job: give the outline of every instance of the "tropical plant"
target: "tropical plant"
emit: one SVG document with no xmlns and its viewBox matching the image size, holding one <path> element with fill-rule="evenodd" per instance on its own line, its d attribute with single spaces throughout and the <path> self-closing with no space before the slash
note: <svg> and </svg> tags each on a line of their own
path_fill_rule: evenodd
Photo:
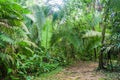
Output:
<svg viewBox="0 0 120 80">
<path fill-rule="evenodd" d="M 118 38 L 119 34 L 119 28 L 118 30 L 119 26 L 119 23 L 116 23 L 119 21 L 118 17 L 119 19 L 119 15 L 117 15 L 119 12 L 119 8 L 118 3 L 119 5 L 120 1 L 116 0 L 115 1 L 109 0 L 107 1 L 103 1 L 105 4 L 104 12 L 103 16 L 104 14 L 104 18 L 103 22 L 104 20 L 103 24 L 102 37 L 102 47 L 99 59 L 99 68 L 101 69 L 105 68 L 104 67 L 103 63 L 104 64 L 103 58 L 104 60 L 104 54 L 103 56 L 104 51 L 104 49 L 107 54 L 108 54 L 107 58 L 110 59 L 110 63 L 106 63 L 109 64 L 112 66 L 111 60 L 111 56 L 113 53 L 115 57 L 116 53 L 118 56 L 119 52 L 119 42 L 116 41 L 119 41 L 119 36 Z M 105 35 L 107 30 L 111 30 L 109 31 L 111 34 L 112 35 L 108 38 L 105 37 Z"/>
<path fill-rule="evenodd" d="M 0 64 L 1 71 L 0 69 L 1 78 L 5 78 L 8 79 L 13 76 L 9 74 L 13 74 L 17 71 L 13 70 L 15 69 L 15 65 L 16 55 L 15 53 L 17 52 L 16 48 L 18 47 L 17 43 L 27 38 L 26 34 L 26 30 L 24 28 L 27 26 L 23 26 L 24 24 L 22 20 L 23 20 L 23 16 L 25 15 L 22 15 L 26 13 L 29 12 L 25 9 L 23 7 L 12 0 L 1 0 L 0 3 L 1 8 L 0 17 L 0 41 L 1 39 L 0 46 L 0 61 L 1 59 Z M 10 76 L 7 76 L 8 75 Z"/>
</svg>

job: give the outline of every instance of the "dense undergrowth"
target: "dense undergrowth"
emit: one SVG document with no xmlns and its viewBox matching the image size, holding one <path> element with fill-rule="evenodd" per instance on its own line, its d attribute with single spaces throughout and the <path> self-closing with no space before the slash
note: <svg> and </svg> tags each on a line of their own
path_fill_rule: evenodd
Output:
<svg viewBox="0 0 120 80">
<path fill-rule="evenodd" d="M 93 60 L 95 61 L 99 59 L 99 69 L 106 69 L 111 70 L 119 66 L 120 57 L 119 53 L 120 45 L 119 43 L 120 39 L 120 29 L 119 31 L 120 23 L 119 24 L 120 17 L 119 0 L 100 0 L 102 1 L 96 0 L 64 0 L 59 4 L 55 1 L 49 0 L 45 2 L 42 0 L 0 0 L 0 80 L 30 80 L 36 76 L 40 75 L 44 73 L 50 72 L 60 66 L 65 66 L 71 64 L 72 62 L 81 60 L 86 61 Z M 114 67 L 114 60 L 119 64 Z"/>
</svg>

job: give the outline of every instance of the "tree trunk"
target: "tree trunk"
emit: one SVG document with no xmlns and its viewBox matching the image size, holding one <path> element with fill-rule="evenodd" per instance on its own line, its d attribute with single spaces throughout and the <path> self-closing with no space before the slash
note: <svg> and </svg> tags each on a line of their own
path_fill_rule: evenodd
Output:
<svg viewBox="0 0 120 80">
<path fill-rule="evenodd" d="M 94 54 L 95 62 L 97 59 L 97 52 L 95 47 L 94 49 Z"/>
<path fill-rule="evenodd" d="M 101 44 L 102 44 L 101 48 L 103 48 L 105 39 L 106 25 L 107 27 L 106 22 L 108 17 L 109 11 L 109 7 L 107 7 L 104 14 L 105 15 L 103 23 L 102 35 L 102 39 Z M 99 69 L 104 69 L 103 60 L 103 50 L 101 49 L 99 57 Z M 111 0 L 109 0 L 106 5 L 106 6 L 110 5 Z"/>
<path fill-rule="evenodd" d="M 104 69 L 103 62 L 103 52 L 101 50 L 99 57 L 99 69 Z"/>
<path fill-rule="evenodd" d="M 99 69 L 104 69 L 103 62 L 103 50 L 101 49 L 99 57 Z M 101 40 L 102 47 L 100 48 L 103 48 L 104 44 L 105 36 L 106 26 L 104 24 L 102 31 L 102 42 Z"/>
</svg>

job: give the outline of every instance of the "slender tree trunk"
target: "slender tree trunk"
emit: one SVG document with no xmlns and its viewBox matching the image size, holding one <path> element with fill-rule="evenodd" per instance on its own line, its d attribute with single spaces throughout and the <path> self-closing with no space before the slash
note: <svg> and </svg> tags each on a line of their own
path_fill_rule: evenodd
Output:
<svg viewBox="0 0 120 80">
<path fill-rule="evenodd" d="M 99 69 L 104 69 L 103 62 L 103 51 L 102 48 L 100 52 L 99 59 Z M 104 24 L 102 31 L 102 42 L 101 40 L 102 47 L 101 48 L 104 46 L 105 35 L 106 27 Z"/>
<path fill-rule="evenodd" d="M 101 44 L 102 44 L 101 48 L 103 48 L 105 39 L 106 25 L 107 27 L 106 23 L 108 16 L 109 12 L 108 14 L 109 10 L 109 7 L 107 7 L 107 9 L 105 11 L 104 15 L 105 15 L 102 28 L 102 39 Z M 103 60 L 103 50 L 101 49 L 99 57 L 99 69 L 104 69 Z M 106 5 L 106 6 L 110 5 L 110 0 L 109 0 Z"/>
<path fill-rule="evenodd" d="M 48 49 L 48 35 L 49 27 L 47 25 L 46 30 L 47 28 L 46 33 L 46 53 Z"/>
<path fill-rule="evenodd" d="M 94 54 L 95 62 L 97 59 L 97 52 L 95 47 L 94 49 Z"/>
<path fill-rule="evenodd" d="M 120 65 L 120 52 L 118 52 L 118 65 Z"/>
</svg>

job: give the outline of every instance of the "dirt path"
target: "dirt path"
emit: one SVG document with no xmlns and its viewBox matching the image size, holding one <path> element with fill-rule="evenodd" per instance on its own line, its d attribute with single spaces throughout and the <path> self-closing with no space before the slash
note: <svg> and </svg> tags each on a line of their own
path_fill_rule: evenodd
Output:
<svg viewBox="0 0 120 80">
<path fill-rule="evenodd" d="M 78 63 L 77 63 L 74 65 L 64 69 L 64 70 L 56 74 L 50 78 L 46 79 L 40 79 L 43 80 L 104 80 L 103 77 L 104 79 L 104 75 L 102 73 L 98 72 L 95 71 L 95 70 L 98 65 L 97 63 L 93 62 L 80 62 Z"/>
<path fill-rule="evenodd" d="M 75 65 L 68 68 L 67 68 L 61 72 L 56 75 L 58 76 L 60 80 L 98 80 L 104 77 L 104 75 L 102 73 L 98 72 L 95 71 L 95 70 L 98 65 L 97 63 L 93 62 L 78 62 L 80 63 L 76 64 Z"/>
</svg>

